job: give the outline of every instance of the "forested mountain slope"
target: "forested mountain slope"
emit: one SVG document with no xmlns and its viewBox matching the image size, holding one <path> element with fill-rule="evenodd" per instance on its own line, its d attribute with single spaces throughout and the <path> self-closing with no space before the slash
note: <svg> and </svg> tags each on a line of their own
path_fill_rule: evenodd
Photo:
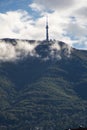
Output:
<svg viewBox="0 0 87 130">
<path fill-rule="evenodd" d="M 36 130 L 38 129 L 43 130 L 62 130 L 67 128 L 72 127 L 72 128 L 77 127 L 81 124 L 86 126 L 87 122 L 87 51 L 78 50 L 71 48 L 66 44 L 62 42 L 54 41 L 50 41 L 49 43 L 45 41 L 38 41 L 38 44 L 35 46 L 33 51 L 28 53 L 25 57 L 25 50 L 21 49 L 23 51 L 19 57 L 14 60 L 10 59 L 2 60 L 1 55 L 0 58 L 1 59 L 0 66 L 0 127 L 4 130 L 4 129 L 19 130 L 29 130 L 27 129 Z M 12 44 L 18 51 L 17 45 L 19 40 L 11 39 L 3 39 L 0 44 Z M 33 45 L 36 41 L 25 41 L 28 43 Z M 26 44 L 24 40 L 23 42 Z"/>
</svg>

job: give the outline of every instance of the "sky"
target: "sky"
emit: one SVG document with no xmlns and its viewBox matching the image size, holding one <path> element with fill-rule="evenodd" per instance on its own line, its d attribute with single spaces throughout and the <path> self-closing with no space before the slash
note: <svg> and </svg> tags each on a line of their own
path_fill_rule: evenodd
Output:
<svg viewBox="0 0 87 130">
<path fill-rule="evenodd" d="M 53 40 L 57 40 L 65 42 L 70 45 L 76 48 L 81 49 L 87 50 L 87 0 L 0 0 L 0 39 L 5 38 L 10 38 L 36 40 L 45 40 L 46 36 L 45 35 L 46 29 L 45 31 L 46 22 L 46 18 L 48 15 L 49 31 L 49 38 Z"/>
</svg>

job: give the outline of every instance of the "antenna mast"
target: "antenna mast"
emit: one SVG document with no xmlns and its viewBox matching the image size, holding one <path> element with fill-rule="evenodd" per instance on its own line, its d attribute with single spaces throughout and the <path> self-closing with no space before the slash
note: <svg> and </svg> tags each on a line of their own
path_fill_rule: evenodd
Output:
<svg viewBox="0 0 87 130">
<path fill-rule="evenodd" d="M 46 18 L 46 39 L 47 43 L 49 40 L 49 36 L 48 29 L 49 29 L 48 22 L 48 15 Z"/>
</svg>

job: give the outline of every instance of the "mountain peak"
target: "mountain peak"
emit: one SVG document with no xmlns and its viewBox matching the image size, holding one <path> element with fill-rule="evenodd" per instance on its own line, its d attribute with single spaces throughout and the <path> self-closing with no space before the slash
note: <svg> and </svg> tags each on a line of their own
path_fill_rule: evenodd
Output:
<svg viewBox="0 0 87 130">
<path fill-rule="evenodd" d="M 36 130 L 36 129 L 43 130 L 57 130 L 58 128 L 61 130 L 66 129 L 71 127 L 73 128 L 78 126 L 78 124 L 82 124 L 87 125 L 86 119 L 87 120 L 87 82 L 87 51 L 82 51 L 74 49 L 69 46 L 63 42 L 59 41 L 43 41 L 29 40 L 7 39 L 2 39 L 0 42 L 0 99 L 0 129 L 3 129 L 3 126 L 5 129 L 18 130 L 29 130 L 27 129 Z"/>
<path fill-rule="evenodd" d="M 29 57 L 34 57 L 39 58 L 45 61 L 46 60 L 59 60 L 63 58 L 69 58 L 71 54 L 72 50 L 72 47 L 71 47 L 67 44 L 61 41 L 52 40 L 48 41 L 44 41 L 28 40 L 24 40 L 14 39 L 4 38 L 6 39 L 1 39 L 0 41 L 0 45 L 3 45 L 1 46 L 0 47 L 1 48 L 3 53 L 0 54 L 0 60 L 4 61 L 5 61 L 6 58 L 6 61 L 13 61 L 17 60 L 22 59 L 28 56 Z M 9 52 L 8 54 L 8 50 L 9 48 Z M 4 60 L 3 59 L 4 57 Z"/>
</svg>

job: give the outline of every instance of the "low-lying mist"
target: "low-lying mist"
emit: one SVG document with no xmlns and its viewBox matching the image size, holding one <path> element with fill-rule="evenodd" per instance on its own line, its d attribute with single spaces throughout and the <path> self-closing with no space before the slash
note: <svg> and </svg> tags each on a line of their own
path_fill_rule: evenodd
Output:
<svg viewBox="0 0 87 130">
<path fill-rule="evenodd" d="M 10 42 L 5 42 L 4 40 L 0 40 L 0 61 L 4 61 L 2 62 L 9 61 L 15 61 L 28 56 L 36 56 L 37 58 L 37 55 L 35 51 L 35 47 L 39 44 L 36 42 L 33 44 L 31 44 L 27 41 L 16 40 L 16 43 L 14 44 Z"/>
<path fill-rule="evenodd" d="M 72 48 L 66 44 L 65 44 L 61 42 L 55 41 L 50 41 L 48 44 L 46 41 L 42 42 L 38 41 L 34 41 L 32 44 L 30 41 L 22 40 L 15 40 L 15 43 L 11 42 L 11 40 L 7 41 L 6 41 L 2 39 L 1 41 L 0 39 L 0 62 L 8 62 L 8 61 L 12 62 L 25 58 L 31 56 L 29 57 L 33 57 L 42 58 L 42 59 L 42 60 L 46 60 L 45 61 L 50 59 L 50 58 L 59 60 L 62 59 L 62 56 L 70 57 Z M 42 48 L 44 52 L 47 51 L 47 54 L 43 59 L 42 57 L 41 55 L 42 55 L 41 53 L 39 54 L 36 48 L 39 46 L 42 46 Z M 45 48 L 43 48 L 43 44 L 45 44 L 45 46 L 48 46 L 49 43 L 49 49 L 45 50 Z"/>
</svg>

